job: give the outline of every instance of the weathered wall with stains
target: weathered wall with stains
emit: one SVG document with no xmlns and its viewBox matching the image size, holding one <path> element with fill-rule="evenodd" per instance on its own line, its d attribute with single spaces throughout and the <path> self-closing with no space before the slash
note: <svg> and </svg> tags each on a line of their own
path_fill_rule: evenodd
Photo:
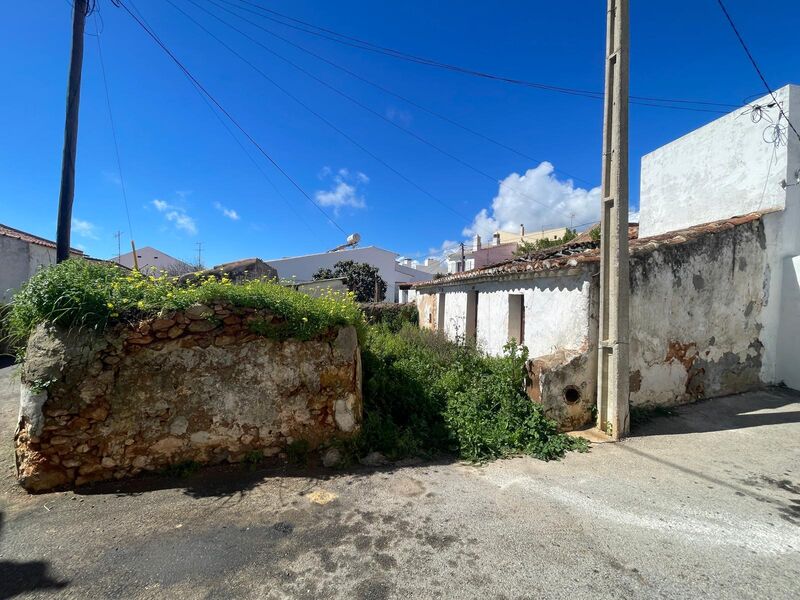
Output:
<svg viewBox="0 0 800 600">
<path fill-rule="evenodd" d="M 417 305 L 419 318 L 419 324 L 422 329 L 436 330 L 438 321 L 438 295 L 433 293 L 424 293 L 418 292 L 414 299 Z"/>
<path fill-rule="evenodd" d="M 764 217 L 766 227 L 770 298 L 762 319 L 762 341 L 764 345 L 761 380 L 771 383 L 783 383 L 800 390 L 800 371 L 797 367 L 800 354 L 800 235 L 800 184 L 800 140 L 791 130 L 770 96 L 763 96 L 736 110 L 642 157 L 639 230 L 640 236 L 650 236 L 698 224 L 758 211 L 775 210 L 780 211 Z M 795 124 L 800 120 L 800 85 L 787 85 L 774 92 L 784 114 Z M 770 142 L 776 132 L 776 125 L 783 130 L 778 144 Z"/>
<path fill-rule="evenodd" d="M 631 321 L 630 360 L 632 405 L 673 405 L 710 397 L 740 392 L 760 384 L 763 355 L 762 329 L 764 307 L 768 300 L 769 271 L 767 267 L 766 236 L 763 220 L 755 220 L 718 233 L 705 235 L 681 244 L 660 245 L 654 249 L 643 248 L 632 256 L 630 315 Z"/>
<path fill-rule="evenodd" d="M 357 431 L 361 418 L 361 385 L 360 354 L 356 333 L 352 327 L 332 331 L 318 339 L 278 341 L 255 335 L 246 328 L 247 320 L 274 318 L 262 311 L 218 306 L 192 307 L 186 311 L 128 326 L 120 325 L 99 336 L 91 332 L 61 330 L 40 326 L 30 339 L 23 369 L 20 420 L 15 440 L 19 480 L 28 490 L 42 490 L 106 479 L 119 479 L 186 461 L 204 463 L 239 462 L 249 455 L 275 456 L 294 440 L 306 440 L 312 448 Z"/>
</svg>

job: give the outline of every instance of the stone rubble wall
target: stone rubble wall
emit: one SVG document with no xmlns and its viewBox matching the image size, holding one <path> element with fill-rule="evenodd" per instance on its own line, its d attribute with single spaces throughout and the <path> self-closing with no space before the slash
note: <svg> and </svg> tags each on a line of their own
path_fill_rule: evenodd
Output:
<svg viewBox="0 0 800 600">
<path fill-rule="evenodd" d="M 293 441 L 304 440 L 312 450 L 358 431 L 361 419 L 361 363 L 356 330 L 346 326 L 311 341 L 288 340 L 280 341 L 251 333 L 247 323 L 256 318 L 260 323 L 279 322 L 280 318 L 261 311 L 220 305 L 209 307 L 196 305 L 183 311 L 129 325 L 119 324 L 102 333 L 39 326 L 30 339 L 22 372 L 20 415 L 15 441 L 19 482 L 32 492 L 81 485 L 98 480 L 121 479 L 187 461 L 212 464 L 278 455 Z"/>
</svg>

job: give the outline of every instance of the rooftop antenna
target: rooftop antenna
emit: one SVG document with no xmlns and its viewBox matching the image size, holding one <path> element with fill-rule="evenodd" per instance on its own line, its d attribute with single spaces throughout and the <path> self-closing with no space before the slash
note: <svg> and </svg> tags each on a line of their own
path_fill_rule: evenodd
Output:
<svg viewBox="0 0 800 600">
<path fill-rule="evenodd" d="M 329 252 L 334 252 L 342 250 L 346 248 L 353 247 L 357 246 L 360 241 L 361 241 L 361 237 L 359 233 L 353 233 L 346 238 L 346 243 L 338 246 L 328 251 Z"/>
</svg>

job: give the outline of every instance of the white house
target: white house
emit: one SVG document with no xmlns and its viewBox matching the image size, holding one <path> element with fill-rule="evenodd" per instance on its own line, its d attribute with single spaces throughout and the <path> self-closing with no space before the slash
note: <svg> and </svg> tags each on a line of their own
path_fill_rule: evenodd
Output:
<svg viewBox="0 0 800 600">
<path fill-rule="evenodd" d="M 423 281 L 431 279 L 433 274 L 397 263 L 398 254 L 375 246 L 364 247 L 343 249 L 335 251 L 267 260 L 266 262 L 277 270 L 280 279 L 293 279 L 298 282 L 307 282 L 312 280 L 315 272 L 322 268 L 332 268 L 337 262 L 349 260 L 356 262 L 369 264 L 378 269 L 379 275 L 387 284 L 386 301 L 397 302 L 399 298 L 398 283 Z"/>
<path fill-rule="evenodd" d="M 670 405 L 739 392 L 759 385 L 783 383 L 800 390 L 800 155 L 800 142 L 770 97 L 764 97 L 648 154 L 642 160 L 639 228 L 631 227 L 630 370 L 630 402 L 633 406 Z M 529 395 L 545 404 L 549 414 L 567 428 L 578 427 L 590 420 L 596 392 L 598 331 L 599 257 L 598 244 L 583 236 L 570 243 L 521 258 L 415 285 L 421 326 L 444 332 L 448 337 L 472 339 L 488 353 L 499 354 L 507 341 L 523 342 L 531 354 Z M 775 93 L 783 111 L 800 130 L 800 86 L 786 86 Z M 753 110 L 763 118 L 750 119 Z"/>
<path fill-rule="evenodd" d="M 139 270 L 144 272 L 149 270 L 170 272 L 176 269 L 182 269 L 187 263 L 171 256 L 164 252 L 149 246 L 136 249 Z M 109 259 L 131 269 L 135 266 L 133 252 L 120 255 L 117 260 Z"/>
<path fill-rule="evenodd" d="M 53 241 L 4 225 L 0 224 L 0 304 L 8 302 L 16 290 L 42 267 L 56 264 L 56 245 Z M 78 249 L 70 248 L 71 257 L 81 257 L 85 254 Z"/>
</svg>

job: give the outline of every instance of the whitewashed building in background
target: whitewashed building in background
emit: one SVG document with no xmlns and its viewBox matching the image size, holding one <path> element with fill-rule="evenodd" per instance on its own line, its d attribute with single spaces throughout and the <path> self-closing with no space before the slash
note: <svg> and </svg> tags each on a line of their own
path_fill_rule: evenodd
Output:
<svg viewBox="0 0 800 600">
<path fill-rule="evenodd" d="M 0 304 L 8 303 L 16 290 L 31 277 L 42 267 L 56 264 L 56 245 L 53 241 L 4 225 L 0 224 Z M 70 252 L 71 257 L 83 257 L 84 253 L 80 250 L 71 247 Z"/>
<path fill-rule="evenodd" d="M 139 270 L 143 272 L 147 271 L 158 272 L 166 271 L 170 274 L 173 270 L 184 271 L 189 271 L 193 268 L 185 262 L 173 257 L 162 251 L 149 246 L 136 249 L 136 254 Z M 132 269 L 135 265 L 133 251 L 122 255 L 113 260 L 119 264 Z"/>
<path fill-rule="evenodd" d="M 398 254 L 375 246 L 366 246 L 355 248 L 348 248 L 335 251 L 267 260 L 266 262 L 277 270 L 280 279 L 293 280 L 298 283 L 312 281 L 314 273 L 323 268 L 332 268 L 337 262 L 350 260 L 359 263 L 366 263 L 378 269 L 378 274 L 387 284 L 385 300 L 389 302 L 399 302 L 399 289 L 398 284 L 430 280 L 434 274 L 404 265 L 397 262 Z"/>
<path fill-rule="evenodd" d="M 631 282 L 630 399 L 632 406 L 669 405 L 739 392 L 759 385 L 783 383 L 800 390 L 800 143 L 769 97 L 764 97 L 646 155 L 642 161 L 639 231 L 631 227 Z M 533 255 L 415 285 L 421 326 L 443 331 L 448 337 L 471 339 L 488 353 L 499 354 L 510 339 L 521 341 L 530 349 L 530 397 L 543 402 L 549 413 L 566 428 L 579 427 L 588 421 L 595 403 L 599 253 L 597 244 L 587 238 Z M 785 114 L 800 130 L 800 88 L 788 85 L 775 93 Z M 755 105 L 763 118 L 755 124 L 749 115 Z"/>
</svg>

